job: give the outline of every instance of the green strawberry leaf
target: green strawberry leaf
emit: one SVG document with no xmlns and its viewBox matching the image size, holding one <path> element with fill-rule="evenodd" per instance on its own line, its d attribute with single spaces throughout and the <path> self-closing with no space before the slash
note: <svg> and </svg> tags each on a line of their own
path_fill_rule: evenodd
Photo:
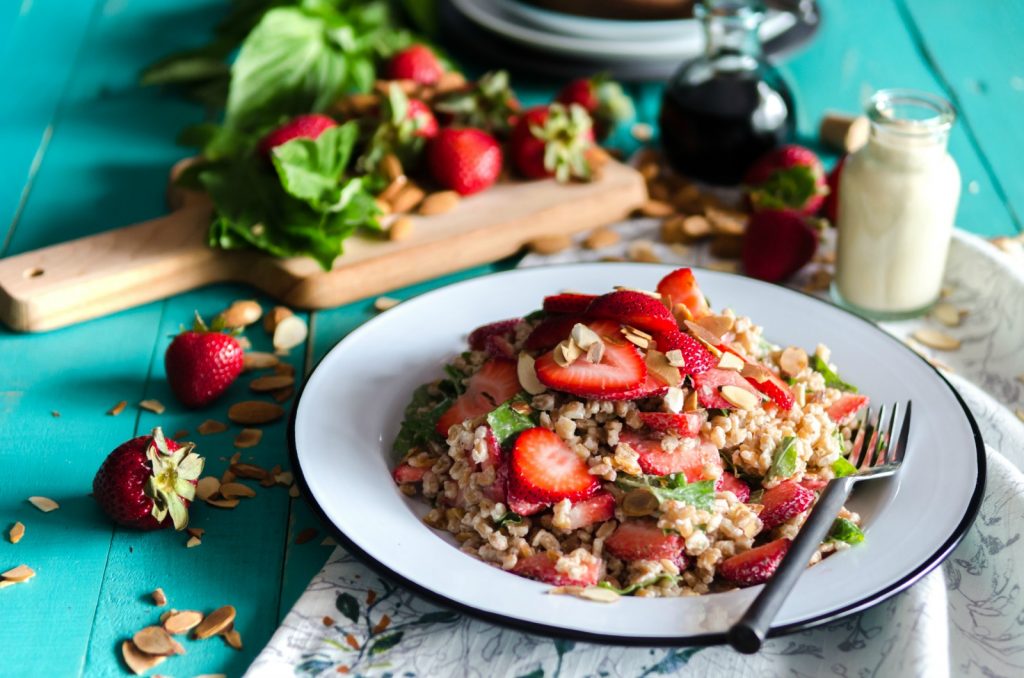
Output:
<svg viewBox="0 0 1024 678">
<path fill-rule="evenodd" d="M 750 197 L 753 204 L 760 209 L 784 209 L 788 208 L 799 209 L 803 208 L 810 200 L 821 192 L 821 188 L 818 183 L 817 178 L 811 168 L 806 166 L 796 166 L 776 171 L 764 182 L 751 190 Z"/>
</svg>

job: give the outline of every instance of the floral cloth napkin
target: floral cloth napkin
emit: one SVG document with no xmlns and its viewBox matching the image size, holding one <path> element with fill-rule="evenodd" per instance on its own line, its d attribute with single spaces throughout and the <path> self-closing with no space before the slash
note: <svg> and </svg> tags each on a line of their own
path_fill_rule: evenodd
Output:
<svg viewBox="0 0 1024 678">
<path fill-rule="evenodd" d="M 338 547 L 248 671 L 247 677 L 339 675 L 551 677 L 555 676 L 760 675 L 827 676 L 1024 676 L 1024 539 L 1024 425 L 1006 408 L 1024 406 L 1024 351 L 1024 265 L 979 238 L 958 231 L 953 243 L 946 273 L 950 301 L 970 313 L 962 327 L 946 331 L 962 339 L 962 349 L 941 355 L 948 377 L 974 412 L 988 447 L 988 484 L 978 519 L 948 560 L 910 589 L 871 608 L 825 626 L 773 639 L 755 656 L 740 655 L 727 647 L 689 648 L 625 648 L 546 638 L 497 626 L 437 606 L 383 579 Z M 636 219 L 616 226 L 624 242 L 597 252 L 574 248 L 548 257 L 528 256 L 522 266 L 595 259 L 624 253 L 630 241 L 656 239 L 657 222 Z M 667 264 L 719 265 L 701 246 L 683 252 L 656 243 L 652 246 Z M 928 320 L 883 324 L 884 329 L 904 338 Z M 814 263 L 793 284 L 799 287 L 813 276 Z"/>
</svg>

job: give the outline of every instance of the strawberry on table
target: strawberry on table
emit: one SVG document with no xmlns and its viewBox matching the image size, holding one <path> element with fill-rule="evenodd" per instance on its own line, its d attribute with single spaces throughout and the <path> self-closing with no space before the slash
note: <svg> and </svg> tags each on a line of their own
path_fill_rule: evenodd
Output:
<svg viewBox="0 0 1024 678">
<path fill-rule="evenodd" d="M 572 504 L 569 511 L 569 530 L 577 529 L 604 522 L 613 518 L 616 505 L 613 495 L 603 490 L 589 498 Z"/>
<path fill-rule="evenodd" d="M 554 177 L 563 182 L 573 179 L 589 179 L 591 172 L 584 153 L 594 142 L 592 122 L 586 111 L 578 105 L 566 107 L 560 104 L 531 108 L 522 114 L 512 131 L 509 143 L 509 152 L 515 167 L 525 177 L 535 179 Z"/>
<path fill-rule="evenodd" d="M 587 465 L 556 433 L 541 427 L 524 430 L 515 440 L 510 459 L 510 493 L 527 501 L 536 502 L 556 502 L 565 499 L 578 502 L 595 494 L 601 488 L 598 479 L 590 473 Z"/>
<path fill-rule="evenodd" d="M 771 151 L 756 161 L 747 171 L 744 180 L 748 193 L 748 198 L 754 211 L 769 210 L 791 210 L 801 216 L 809 216 L 818 212 L 829 190 L 821 161 L 812 150 L 797 145 L 785 145 Z"/>
<path fill-rule="evenodd" d="M 680 268 L 665 276 L 658 284 L 657 291 L 662 297 L 669 309 L 674 311 L 677 304 L 683 304 L 693 319 L 698 319 L 711 314 L 708 302 L 697 284 L 694 274 L 690 268 Z"/>
<path fill-rule="evenodd" d="M 492 136 L 481 130 L 471 128 L 455 129 L 447 128 L 441 130 L 427 146 L 427 163 L 430 174 L 436 182 L 445 188 L 454 190 L 463 195 L 469 195 L 486 189 L 496 181 L 501 172 L 503 161 L 502 151 L 497 141 Z"/>
<path fill-rule="evenodd" d="M 764 531 L 772 529 L 798 515 L 809 508 L 814 501 L 816 495 L 813 491 L 792 480 L 786 480 L 778 485 L 765 491 L 761 501 L 763 508 L 759 516 L 762 522 Z"/>
<path fill-rule="evenodd" d="M 765 210 L 754 213 L 751 217 L 744 237 L 741 256 L 745 272 L 750 276 L 770 282 L 779 282 L 791 276 L 812 259 L 818 245 L 819 234 L 800 213 L 789 210 Z"/>
<path fill-rule="evenodd" d="M 718 568 L 718 573 L 730 581 L 741 586 L 749 586 L 763 583 L 770 579 L 787 552 L 790 545 L 790 539 L 779 539 L 731 557 L 723 561 Z"/>
<path fill-rule="evenodd" d="M 442 414 L 437 423 L 436 430 L 441 436 L 447 436 L 450 427 L 468 420 L 487 414 L 518 393 L 521 390 L 514 361 L 497 358 L 492 358 L 484 363 L 478 371 L 469 377 L 465 392 Z"/>
<path fill-rule="evenodd" d="M 541 383 L 550 388 L 586 398 L 601 399 L 621 399 L 622 394 L 628 394 L 642 386 L 648 375 L 644 358 L 632 344 L 622 341 L 606 340 L 604 354 L 599 363 L 592 363 L 584 355 L 566 367 L 559 366 L 555 361 L 553 351 L 540 356 L 535 363 L 536 374 Z"/>
<path fill-rule="evenodd" d="M 750 487 L 744 482 L 729 472 L 723 472 L 716 483 L 715 488 L 716 492 L 722 492 L 726 491 L 731 492 L 737 497 L 738 501 L 745 503 L 749 500 L 751 493 Z"/>
<path fill-rule="evenodd" d="M 600 558 L 588 564 L 585 575 L 578 578 L 572 578 L 567 574 L 560 572 L 556 569 L 558 555 L 553 552 L 540 552 L 528 557 L 520 558 L 512 569 L 514 573 L 549 584 L 556 586 L 592 586 L 598 583 L 600 575 L 601 563 Z"/>
<path fill-rule="evenodd" d="M 662 449 L 660 438 L 647 437 L 632 431 L 625 430 L 620 433 L 619 440 L 634 449 L 639 456 L 638 462 L 644 473 L 661 476 L 676 473 L 684 473 L 688 482 L 697 482 L 721 473 L 722 463 L 718 449 L 711 443 L 701 442 L 691 447 L 682 445 L 671 452 Z"/>
<path fill-rule="evenodd" d="M 159 426 L 148 435 L 135 438 L 124 443 L 111 452 L 101 465 L 93 480 L 93 496 L 106 515 L 119 524 L 143 530 L 162 529 L 173 526 L 177 531 L 187 527 L 189 506 L 195 495 L 195 486 L 204 466 L 204 459 L 196 454 L 192 443 L 181 443 L 165 438 Z"/>
<path fill-rule="evenodd" d="M 758 391 L 744 378 L 734 370 L 711 368 L 699 374 L 691 375 L 701 404 L 704 408 L 733 409 L 734 405 L 721 396 L 720 391 L 721 387 L 728 385 L 739 387 L 758 396 Z"/>
<path fill-rule="evenodd" d="M 181 403 L 190 408 L 204 407 L 214 401 L 232 384 L 243 369 L 243 351 L 240 344 L 234 337 L 219 330 L 223 327 L 222 321 L 216 321 L 209 329 L 197 313 L 193 329 L 184 331 L 173 339 L 165 354 L 165 369 L 170 388 Z"/>
<path fill-rule="evenodd" d="M 585 313 L 590 305 L 597 297 L 596 295 L 573 293 L 563 293 L 555 295 L 551 295 L 544 298 L 542 307 L 545 312 L 559 314 L 581 314 Z"/>
<path fill-rule="evenodd" d="M 865 406 L 869 403 L 869 399 L 866 395 L 846 393 L 842 395 L 828 408 L 827 413 L 832 420 L 837 423 L 843 423 L 851 418 Z"/>
<path fill-rule="evenodd" d="M 599 296 L 591 302 L 586 312 L 589 317 L 612 320 L 651 333 L 663 333 L 679 329 L 676 321 L 664 304 L 652 297 L 641 292 L 622 290 Z"/>
<path fill-rule="evenodd" d="M 684 545 L 682 537 L 677 534 L 663 532 L 654 521 L 631 520 L 624 522 L 605 540 L 604 549 L 619 559 L 629 561 L 643 560 L 676 559 L 680 554 Z"/>
<path fill-rule="evenodd" d="M 325 131 L 337 126 L 336 121 L 327 115 L 319 114 L 304 114 L 295 117 L 268 133 L 260 142 L 258 148 L 259 153 L 268 157 L 272 149 L 295 139 L 306 139 L 315 140 Z"/>
<path fill-rule="evenodd" d="M 569 82 L 557 94 L 556 101 L 565 105 L 577 104 L 587 111 L 594 122 L 597 139 L 605 139 L 618 123 L 633 117 L 634 109 L 632 102 L 618 83 L 603 74 L 589 78 L 580 78 Z"/>
<path fill-rule="evenodd" d="M 400 51 L 393 55 L 387 65 L 386 73 L 388 78 L 394 80 L 412 80 L 420 84 L 429 85 L 435 84 L 444 73 L 444 68 L 432 50 L 424 44 L 414 44 Z"/>
</svg>

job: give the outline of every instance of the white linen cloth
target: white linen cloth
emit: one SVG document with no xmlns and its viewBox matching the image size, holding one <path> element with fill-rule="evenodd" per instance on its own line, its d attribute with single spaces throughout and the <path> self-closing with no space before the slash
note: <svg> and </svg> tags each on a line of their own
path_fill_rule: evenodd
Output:
<svg viewBox="0 0 1024 678">
<path fill-rule="evenodd" d="M 758 655 L 741 655 L 727 647 L 689 648 L 625 648 L 546 638 L 501 627 L 446 610 L 384 580 L 338 547 L 245 675 L 249 678 L 329 675 L 530 677 L 563 676 L 844 676 L 1024 676 L 1024 470 L 1024 425 L 1008 408 L 1024 408 L 1024 353 L 1024 265 L 977 237 L 957 231 L 945 274 L 951 302 L 970 312 L 962 327 L 947 331 L 963 340 L 961 350 L 940 355 L 956 372 L 945 372 L 975 415 L 987 445 L 988 475 L 986 494 L 976 522 L 947 561 L 908 590 L 869 609 L 821 627 L 769 640 Z M 656 242 L 657 222 L 636 219 L 616 226 L 624 242 L 597 252 L 574 248 L 548 257 L 527 256 L 521 266 L 588 260 L 624 253 L 628 241 L 643 238 Z M 700 246 L 684 254 L 655 242 L 654 248 L 666 263 L 706 266 L 715 260 Z M 882 324 L 883 329 L 904 338 L 926 320 Z M 798 287 L 811 272 L 812 264 L 792 283 Z"/>
</svg>

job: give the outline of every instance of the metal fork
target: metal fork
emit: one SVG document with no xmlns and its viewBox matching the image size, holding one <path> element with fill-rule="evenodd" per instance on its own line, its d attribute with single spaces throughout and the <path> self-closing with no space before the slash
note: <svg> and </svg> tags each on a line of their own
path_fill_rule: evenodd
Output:
<svg viewBox="0 0 1024 678">
<path fill-rule="evenodd" d="M 731 627 L 727 635 L 729 644 L 740 652 L 754 653 L 759 650 L 773 620 L 820 544 L 828 534 L 837 515 L 845 503 L 854 485 L 860 481 L 892 476 L 898 472 L 905 457 L 911 418 L 911 402 L 908 400 L 897 438 L 893 444 L 893 435 L 899 413 L 899 404 L 894 404 L 887 425 L 883 427 L 885 407 L 881 407 L 876 417 L 872 418 L 871 408 L 867 409 L 853 442 L 849 460 L 858 469 L 855 474 L 830 480 L 774 574 L 740 620 Z"/>
</svg>

